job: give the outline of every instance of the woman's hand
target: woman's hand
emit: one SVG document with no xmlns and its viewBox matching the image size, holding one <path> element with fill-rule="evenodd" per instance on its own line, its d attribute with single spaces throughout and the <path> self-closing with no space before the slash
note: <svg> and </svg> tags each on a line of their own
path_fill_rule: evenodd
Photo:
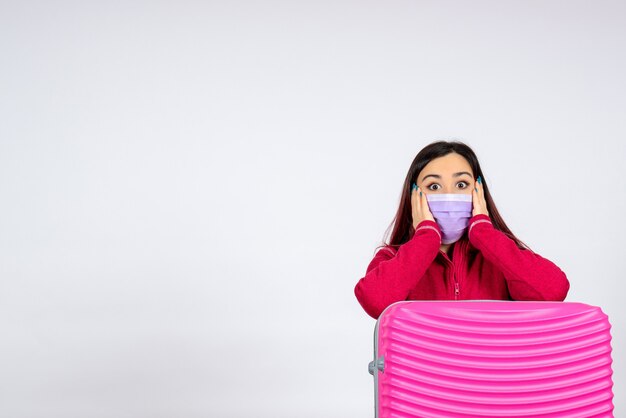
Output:
<svg viewBox="0 0 626 418">
<path fill-rule="evenodd" d="M 484 189 L 481 180 L 480 175 L 475 182 L 475 186 L 472 192 L 472 201 L 473 205 L 472 216 L 475 216 L 479 214 L 483 214 L 489 216 L 487 209 L 487 205 L 484 194 Z"/>
<path fill-rule="evenodd" d="M 411 200 L 412 218 L 413 228 L 415 229 L 420 222 L 424 220 L 430 220 L 434 221 L 434 218 L 429 208 L 426 196 L 415 184 L 411 193 Z"/>
</svg>

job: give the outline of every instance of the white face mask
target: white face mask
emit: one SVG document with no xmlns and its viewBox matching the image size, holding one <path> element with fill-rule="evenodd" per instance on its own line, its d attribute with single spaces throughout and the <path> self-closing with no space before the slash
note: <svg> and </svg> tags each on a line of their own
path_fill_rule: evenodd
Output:
<svg viewBox="0 0 626 418">
<path fill-rule="evenodd" d="M 442 232 L 442 244 L 450 244 L 455 242 L 462 237 L 469 224 L 469 220 L 472 216 L 472 195 L 468 194 L 427 194 L 426 196 L 430 210 Z"/>
</svg>

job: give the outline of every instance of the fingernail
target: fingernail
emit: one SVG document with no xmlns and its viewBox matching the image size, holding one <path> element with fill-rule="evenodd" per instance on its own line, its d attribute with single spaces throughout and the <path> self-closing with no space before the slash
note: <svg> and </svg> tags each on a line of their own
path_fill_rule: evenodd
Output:
<svg viewBox="0 0 626 418">
<path fill-rule="evenodd" d="M 479 184 L 482 184 L 481 176 L 479 176 L 478 179 L 477 178 Z"/>
<path fill-rule="evenodd" d="M 417 187 L 415 183 L 413 183 L 412 186 L 412 191 L 417 189 Z"/>
<path fill-rule="evenodd" d="M 420 198 L 422 195 L 422 191 L 420 191 Z"/>
</svg>

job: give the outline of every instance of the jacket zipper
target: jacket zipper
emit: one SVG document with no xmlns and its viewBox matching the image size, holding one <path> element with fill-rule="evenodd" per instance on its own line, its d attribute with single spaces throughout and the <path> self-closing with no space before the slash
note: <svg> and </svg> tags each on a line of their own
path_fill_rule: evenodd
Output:
<svg viewBox="0 0 626 418">
<path fill-rule="evenodd" d="M 461 242 L 457 242 L 454 246 L 453 251 L 453 259 L 457 260 L 456 266 L 452 261 L 451 263 L 453 267 L 453 276 L 455 291 L 455 300 L 458 300 L 460 296 L 460 287 L 457 278 L 461 277 L 459 273 L 460 273 L 462 266 L 464 257 L 463 256 L 465 249 L 461 247 Z"/>
<path fill-rule="evenodd" d="M 454 294 L 455 300 L 458 300 L 459 294 L 460 296 L 460 291 L 459 284 L 456 277 L 457 275 L 457 266 L 455 266 L 453 262 L 449 259 L 448 258 L 446 254 L 442 253 L 444 255 L 444 259 L 452 266 L 452 279 L 454 282 Z M 454 253 L 458 251 L 457 247 L 458 243 L 454 245 L 453 252 L 453 258 L 455 258 Z M 457 256 L 457 260 L 459 258 L 458 254 Z"/>
</svg>

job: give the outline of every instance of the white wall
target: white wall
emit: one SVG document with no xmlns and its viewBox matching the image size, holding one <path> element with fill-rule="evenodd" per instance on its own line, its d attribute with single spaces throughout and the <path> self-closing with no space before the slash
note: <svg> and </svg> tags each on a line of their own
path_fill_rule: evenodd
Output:
<svg viewBox="0 0 626 418">
<path fill-rule="evenodd" d="M 146 417 L 364 417 L 373 415 L 373 382 L 366 369 L 372 355 L 373 322 L 352 294 L 397 208 L 401 184 L 412 159 L 423 146 L 436 139 L 459 139 L 474 147 L 499 210 L 515 234 L 566 272 L 572 285 L 567 299 L 601 306 L 613 324 L 615 416 L 626 416 L 625 328 L 623 254 L 626 209 L 624 163 L 626 156 L 626 4 L 618 1 L 385 1 L 270 2 L 4 1 L 0 3 L 0 397 L 1 418 Z"/>
</svg>

